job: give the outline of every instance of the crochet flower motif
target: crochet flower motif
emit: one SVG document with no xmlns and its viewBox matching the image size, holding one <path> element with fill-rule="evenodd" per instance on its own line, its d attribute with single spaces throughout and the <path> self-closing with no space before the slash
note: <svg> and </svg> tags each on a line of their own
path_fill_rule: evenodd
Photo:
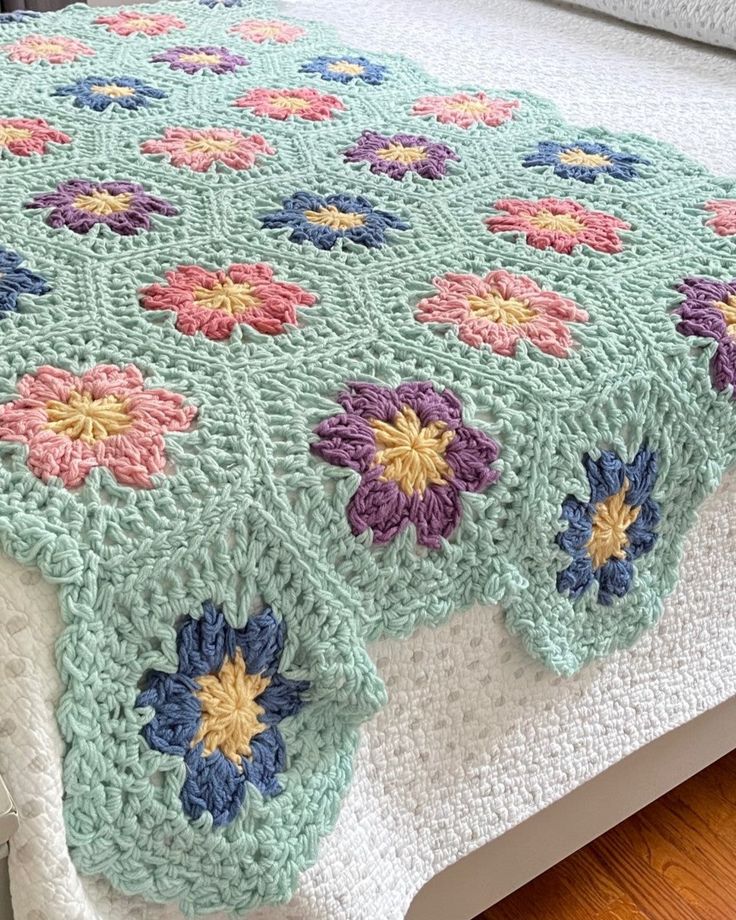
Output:
<svg viewBox="0 0 736 920">
<path fill-rule="evenodd" d="M 137 79 L 129 77 L 116 77 L 92 76 L 78 79 L 74 84 L 57 87 L 52 95 L 73 97 L 75 107 L 86 107 L 98 112 L 104 111 L 111 106 L 131 110 L 148 106 L 151 99 L 161 99 L 166 97 L 166 93 Z"/>
<path fill-rule="evenodd" d="M 54 65 L 68 63 L 76 60 L 82 56 L 95 56 L 95 51 L 83 43 L 74 39 L 62 36 L 35 34 L 25 36 L 13 44 L 0 46 L 0 50 L 7 52 L 10 61 L 17 63 L 30 64 L 43 61 Z"/>
<path fill-rule="evenodd" d="M 375 64 L 363 57 L 348 56 L 344 57 L 326 56 L 320 56 L 304 64 L 300 68 L 301 72 L 317 74 L 324 80 L 335 81 L 346 84 L 355 80 L 359 80 L 371 85 L 378 85 L 384 82 L 389 69 L 385 65 Z"/>
<path fill-rule="evenodd" d="M 16 156 L 27 157 L 36 154 L 42 155 L 47 153 L 47 147 L 48 143 L 65 144 L 71 143 L 71 138 L 67 135 L 49 125 L 43 118 L 0 118 L 0 156 L 6 153 Z"/>
<path fill-rule="evenodd" d="M 567 357 L 574 343 L 566 323 L 571 322 L 586 322 L 589 316 L 572 301 L 554 292 L 541 289 L 530 277 L 514 275 L 504 270 L 490 271 L 483 277 L 450 273 L 432 280 L 438 295 L 421 300 L 417 306 L 417 319 L 424 323 L 449 323 L 457 326 L 460 339 L 473 347 L 489 345 L 496 354 L 513 357 L 520 341 L 524 340 L 546 353 L 559 358 Z"/>
<path fill-rule="evenodd" d="M 563 254 L 571 254 L 575 248 L 584 245 L 603 253 L 614 253 L 622 251 L 622 242 L 617 231 L 631 229 L 630 225 L 615 216 L 599 211 L 589 210 L 571 199 L 543 198 L 538 200 L 503 199 L 496 202 L 495 209 L 507 212 L 504 216 L 494 216 L 487 219 L 486 223 L 490 231 L 496 233 L 513 232 L 525 235 L 527 244 L 539 249 L 552 248 Z"/>
<path fill-rule="evenodd" d="M 181 70 L 188 74 L 193 75 L 201 71 L 207 71 L 220 75 L 236 71 L 239 67 L 248 66 L 250 62 L 245 58 L 229 51 L 221 46 L 204 46 L 200 47 L 180 46 L 156 54 L 151 57 L 151 62 L 159 62 L 168 63 L 171 70 Z"/>
<path fill-rule="evenodd" d="M 205 172 L 213 166 L 221 165 L 236 170 L 247 170 L 253 167 L 260 155 L 272 155 L 276 152 L 261 135 L 245 135 L 235 130 L 215 128 L 199 129 L 189 129 L 181 127 L 166 128 L 162 139 L 150 139 L 141 144 L 142 152 L 148 154 L 162 154 L 168 156 L 173 166 L 190 169 L 196 172 Z"/>
<path fill-rule="evenodd" d="M 249 783 L 265 797 L 273 797 L 283 791 L 277 775 L 286 770 L 286 746 L 278 724 L 285 718 L 296 715 L 304 706 L 303 694 L 309 689 L 309 682 L 288 677 L 278 671 L 286 637 L 286 624 L 276 619 L 270 607 L 249 618 L 243 628 L 233 628 L 225 619 L 221 608 L 206 600 L 199 619 L 187 616 L 177 632 L 177 672 L 152 671 L 147 674 L 145 687 L 136 700 L 137 707 L 152 707 L 154 715 L 141 731 L 150 749 L 184 760 L 186 775 L 180 794 L 183 810 L 193 820 L 208 811 L 216 828 L 233 822 L 243 804 Z"/>
<path fill-rule="evenodd" d="M 0 25 L 19 23 L 23 23 L 33 19 L 39 18 L 41 14 L 39 12 L 28 10 L 15 10 L 8 12 L 0 13 Z"/>
<path fill-rule="evenodd" d="M 345 106 L 338 97 L 309 88 L 280 89 L 254 88 L 236 100 L 233 105 L 240 108 L 248 108 L 256 115 L 284 121 L 289 118 L 299 118 L 310 121 L 320 121 L 331 119 L 335 111 L 344 110 Z"/>
<path fill-rule="evenodd" d="M 179 212 L 170 202 L 147 193 L 142 185 L 127 181 L 104 182 L 81 179 L 75 179 L 60 183 L 53 192 L 37 195 L 24 207 L 35 209 L 52 208 L 45 221 L 48 225 L 55 228 L 67 227 L 75 233 L 86 234 L 96 225 L 100 224 L 121 235 L 132 235 L 151 228 L 151 214 L 156 213 L 166 216 L 174 216 Z"/>
<path fill-rule="evenodd" d="M 488 97 L 484 92 L 469 93 L 459 92 L 451 95 L 441 96 L 428 96 L 418 99 L 412 107 L 411 114 L 419 116 L 431 116 L 441 123 L 454 125 L 463 129 L 468 129 L 477 124 L 493 127 L 497 127 L 513 118 L 520 105 L 519 101 Z"/>
<path fill-rule="evenodd" d="M 594 143 L 579 140 L 572 143 L 562 144 L 551 141 L 540 142 L 537 151 L 526 158 L 523 162 L 523 167 L 552 166 L 555 174 L 561 178 L 578 180 L 587 183 L 594 183 L 599 176 L 606 175 L 619 180 L 630 181 L 640 178 L 636 168 L 636 164 L 648 164 L 649 161 L 632 153 L 616 151 L 604 144 Z"/>
<path fill-rule="evenodd" d="M 683 335 L 711 339 L 718 344 L 710 360 L 711 378 L 716 389 L 723 390 L 736 386 L 736 278 L 727 282 L 704 277 L 688 277 L 676 289 L 686 297 L 675 313 L 680 317 L 677 328 Z"/>
<path fill-rule="evenodd" d="M 295 284 L 274 280 L 274 271 L 268 264 L 234 264 L 223 270 L 212 271 L 196 266 L 184 265 L 166 273 L 166 285 L 156 284 L 141 289 L 141 306 L 148 310 L 170 310 L 176 312 L 176 328 L 189 336 L 201 332 L 210 339 L 221 340 L 229 338 L 238 323 L 245 324 L 264 334 L 275 335 L 286 331 L 285 324 L 297 325 L 297 307 L 311 307 L 318 298 Z"/>
<path fill-rule="evenodd" d="M 181 29 L 186 28 L 186 23 L 173 15 L 148 12 L 139 12 L 128 9 L 113 15 L 100 16 L 94 20 L 94 24 L 107 25 L 107 31 L 123 37 L 139 34 L 149 36 L 157 36 L 166 34 L 174 29 Z"/>
<path fill-rule="evenodd" d="M 23 262 L 23 257 L 17 253 L 0 247 L 0 317 L 4 314 L 17 311 L 19 295 L 24 294 L 40 295 L 48 293 L 51 289 L 46 280 L 42 277 L 21 266 Z"/>
<path fill-rule="evenodd" d="M 312 451 L 328 463 L 354 470 L 360 474 L 360 483 L 347 506 L 347 516 L 353 533 L 357 535 L 371 528 L 374 544 L 386 544 L 410 524 L 414 525 L 418 544 L 439 549 L 442 538 L 449 538 L 462 518 L 461 492 L 482 492 L 498 478 L 499 472 L 489 467 L 499 456 L 499 445 L 480 430 L 463 425 L 461 402 L 448 388 L 439 393 L 430 381 L 402 383 L 394 389 L 367 383 L 352 383 L 337 397 L 345 412 L 325 420 L 316 427 L 315 434 L 321 439 L 312 445 Z"/>
<path fill-rule="evenodd" d="M 374 208 L 373 204 L 363 196 L 351 196 L 347 194 L 337 194 L 325 196 L 300 191 L 282 201 L 282 210 L 261 215 L 262 227 L 272 229 L 287 227 L 293 229 L 288 239 L 300 244 L 307 240 L 320 249 L 330 250 L 342 239 L 369 248 L 378 248 L 386 243 L 386 233 L 387 229 L 406 230 L 411 226 L 397 215 Z"/>
<path fill-rule="evenodd" d="M 459 156 L 447 145 L 433 141 L 423 136 L 404 134 L 384 135 L 374 131 L 365 130 L 354 146 L 346 150 L 344 156 L 346 161 L 355 163 L 366 162 L 370 164 L 370 171 L 375 174 L 382 174 L 399 181 L 411 172 L 430 180 L 442 179 L 447 173 L 447 160 L 459 161 Z"/>
<path fill-rule="evenodd" d="M 232 26 L 229 31 L 247 41 L 259 44 L 269 42 L 284 44 L 292 43 L 306 34 L 305 30 L 287 22 L 275 20 L 258 20 L 254 19 L 240 22 Z"/>
<path fill-rule="evenodd" d="M 715 233 L 721 236 L 725 236 L 736 235 L 736 200 L 713 200 L 705 203 L 705 208 L 709 211 L 713 212 L 715 216 L 709 219 L 706 223 L 708 226 L 712 227 Z"/>
<path fill-rule="evenodd" d="M 28 449 L 26 462 L 30 471 L 45 482 L 57 476 L 68 489 L 81 486 L 94 467 L 105 467 L 122 484 L 146 488 L 155 486 L 151 474 L 163 472 L 166 462 L 164 434 L 188 430 L 196 412 L 195 407 L 183 405 L 183 396 L 163 389 L 146 389 L 140 372 L 133 364 L 123 368 L 110 365 L 98 365 L 78 377 L 61 368 L 44 366 L 20 379 L 16 386 L 21 398 L 0 406 L 0 440 L 23 443 Z"/>
<path fill-rule="evenodd" d="M 631 463 L 626 463 L 613 451 L 603 451 L 598 461 L 585 454 L 583 462 L 590 488 L 590 498 L 584 501 L 569 495 L 562 504 L 562 520 L 568 523 L 567 529 L 557 535 L 556 542 L 573 560 L 557 577 L 557 588 L 560 593 L 567 593 L 572 600 L 579 598 L 594 582 L 598 582 L 597 602 L 608 607 L 615 598 L 623 597 L 632 587 L 635 573 L 634 561 L 653 549 L 658 536 L 656 529 L 660 519 L 659 504 L 651 497 L 658 476 L 656 454 L 642 446 Z"/>
</svg>

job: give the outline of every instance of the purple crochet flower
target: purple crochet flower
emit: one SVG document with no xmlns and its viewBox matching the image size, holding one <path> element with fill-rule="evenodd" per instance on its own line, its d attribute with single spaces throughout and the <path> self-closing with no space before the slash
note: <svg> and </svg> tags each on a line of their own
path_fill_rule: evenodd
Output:
<svg viewBox="0 0 736 920">
<path fill-rule="evenodd" d="M 98 224 L 103 224 L 116 233 L 122 235 L 134 235 L 143 230 L 149 230 L 151 225 L 150 214 L 155 213 L 167 216 L 177 215 L 178 211 L 170 202 L 147 193 L 142 185 L 126 181 L 103 182 L 81 179 L 73 179 L 59 184 L 55 191 L 34 196 L 24 207 L 33 209 L 52 208 L 46 219 L 46 223 L 55 228 L 67 227 L 75 233 L 85 234 Z"/>
<path fill-rule="evenodd" d="M 384 135 L 374 131 L 365 130 L 354 146 L 345 151 L 345 160 L 349 162 L 366 162 L 370 164 L 370 171 L 375 174 L 384 174 L 395 180 L 401 180 L 409 173 L 414 173 L 426 179 L 435 180 L 443 178 L 447 172 L 447 160 L 460 160 L 458 155 L 447 145 L 433 141 L 426 137 L 407 134 Z"/>
<path fill-rule="evenodd" d="M 224 74 L 233 72 L 239 67 L 249 65 L 249 60 L 231 52 L 227 48 L 220 46 L 205 46 L 201 47 L 179 46 L 151 56 L 151 62 L 168 62 L 172 70 L 182 70 L 191 75 L 207 70 L 216 74 Z"/>
<path fill-rule="evenodd" d="M 718 344 L 710 363 L 711 378 L 716 389 L 723 390 L 736 385 L 736 279 L 726 282 L 704 277 L 688 277 L 676 289 L 686 297 L 676 312 L 680 317 L 677 328 L 683 335 L 710 338 Z"/>
<path fill-rule="evenodd" d="M 345 412 L 324 420 L 314 429 L 320 440 L 312 445 L 313 452 L 329 463 L 355 470 L 362 479 L 348 505 L 347 514 L 353 533 L 357 535 L 371 528 L 374 544 L 386 544 L 410 524 L 415 525 L 418 544 L 439 549 L 442 537 L 449 538 L 458 525 L 462 515 L 461 491 L 482 492 L 498 478 L 500 472 L 490 467 L 499 455 L 499 445 L 480 430 L 463 425 L 461 402 L 448 388 L 439 393 L 430 381 L 402 383 L 394 389 L 367 383 L 353 382 L 337 397 Z"/>
</svg>

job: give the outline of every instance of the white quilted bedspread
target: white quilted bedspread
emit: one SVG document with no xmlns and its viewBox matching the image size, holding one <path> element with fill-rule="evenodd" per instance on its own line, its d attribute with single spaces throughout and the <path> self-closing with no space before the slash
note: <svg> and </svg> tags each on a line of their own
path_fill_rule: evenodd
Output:
<svg viewBox="0 0 736 920">
<path fill-rule="evenodd" d="M 259 912 L 256 920 L 401 920 L 415 891 L 438 870 L 544 807 L 633 750 L 736 693 L 736 618 L 732 615 L 736 581 L 736 475 L 732 475 L 705 508 L 686 545 L 680 584 L 661 622 L 629 652 L 618 654 L 565 682 L 544 670 L 505 632 L 500 610 L 480 608 L 456 617 L 437 631 L 421 630 L 408 640 L 378 642 L 370 649 L 389 688 L 390 704 L 364 729 L 354 782 L 333 835 L 323 843 L 318 864 L 304 876 L 291 905 Z M 289 14 L 330 21 L 364 49 L 405 52 L 446 81 L 525 89 L 554 98 L 567 118 L 581 125 L 600 123 L 614 130 L 640 131 L 670 141 L 717 172 L 736 174 L 733 114 L 736 103 L 736 72 L 733 55 L 532 0 L 291 0 L 282 5 Z M 179 911 L 116 895 L 105 882 L 78 878 L 66 853 L 61 812 L 60 745 L 53 714 L 59 687 L 53 662 L 53 642 L 61 629 L 54 590 L 32 572 L 0 558 L 0 769 L 19 804 L 23 822 L 11 853 L 11 882 L 17 920 L 179 920 Z"/>
</svg>

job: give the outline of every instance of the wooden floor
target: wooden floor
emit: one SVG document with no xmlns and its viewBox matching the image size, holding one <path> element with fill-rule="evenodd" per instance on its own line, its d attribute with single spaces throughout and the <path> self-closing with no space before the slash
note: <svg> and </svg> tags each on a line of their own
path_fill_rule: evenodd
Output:
<svg viewBox="0 0 736 920">
<path fill-rule="evenodd" d="M 484 913 L 478 920 L 736 920 L 736 750 L 616 827 Z"/>
</svg>

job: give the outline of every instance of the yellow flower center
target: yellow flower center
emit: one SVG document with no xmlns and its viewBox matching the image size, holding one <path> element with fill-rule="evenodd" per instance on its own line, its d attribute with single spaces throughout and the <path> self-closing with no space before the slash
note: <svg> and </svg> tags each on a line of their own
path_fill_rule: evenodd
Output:
<svg viewBox="0 0 736 920">
<path fill-rule="evenodd" d="M 215 154 L 222 152 L 231 151 L 237 147 L 237 141 L 233 139 L 224 139 L 206 138 L 193 138 L 185 141 L 184 146 L 185 151 L 192 154 L 196 153 Z"/>
<path fill-rule="evenodd" d="M 509 326 L 513 326 L 529 322 L 537 315 L 535 310 L 531 308 L 529 304 L 516 298 L 505 299 L 498 292 L 490 292 L 481 296 L 472 295 L 467 298 L 468 307 L 474 315 L 491 322 Z"/>
<path fill-rule="evenodd" d="M 220 63 L 220 55 L 206 52 L 193 52 L 180 55 L 180 59 L 182 62 L 195 64 L 212 65 Z"/>
<path fill-rule="evenodd" d="M 361 64 L 345 61 L 337 61 L 329 64 L 327 69 L 331 72 L 345 74 L 355 76 L 362 74 L 364 72 L 364 68 Z"/>
<path fill-rule="evenodd" d="M 454 473 L 443 456 L 455 435 L 442 421 L 433 422 L 423 427 L 414 410 L 408 406 L 404 406 L 390 423 L 372 419 L 369 424 L 373 430 L 377 449 L 374 464 L 384 466 L 384 471 L 381 477 L 382 481 L 395 481 L 406 495 L 410 496 L 414 493 L 423 493 L 430 484 L 443 485 Z"/>
<path fill-rule="evenodd" d="M 404 146 L 400 144 L 390 143 L 389 145 L 377 151 L 377 156 L 384 160 L 409 165 L 425 158 L 426 150 L 423 146 Z"/>
<path fill-rule="evenodd" d="M 541 230 L 547 230 L 562 233 L 573 236 L 583 230 L 585 226 L 582 222 L 567 214 L 554 214 L 548 210 L 544 209 L 537 214 L 529 218 L 529 223 Z"/>
<path fill-rule="evenodd" d="M 588 153 L 577 147 L 563 151 L 559 155 L 560 162 L 566 165 L 597 168 L 610 165 L 611 160 L 608 156 L 592 153 Z"/>
<path fill-rule="evenodd" d="M 40 41 L 34 43 L 34 50 L 42 54 L 50 55 L 63 52 L 66 50 L 62 45 L 56 42 Z"/>
<path fill-rule="evenodd" d="M 637 520 L 641 508 L 629 506 L 625 501 L 629 485 L 625 480 L 622 488 L 615 494 L 596 504 L 592 524 L 592 532 L 586 548 L 590 556 L 593 569 L 598 569 L 612 558 L 625 559 L 625 550 L 629 542 L 627 534 L 628 529 Z"/>
<path fill-rule="evenodd" d="M 91 87 L 91 91 L 97 94 L 101 94 L 113 98 L 129 97 L 135 94 L 135 90 L 131 87 L 121 86 L 114 84 L 108 84 L 106 85 L 94 85 Z"/>
<path fill-rule="evenodd" d="M 448 108 L 455 111 L 468 114 L 480 114 L 486 111 L 487 107 L 487 103 L 481 100 L 473 99 L 474 100 L 457 101 L 449 103 Z"/>
<path fill-rule="evenodd" d="M 209 755 L 218 750 L 238 767 L 242 769 L 242 758 L 251 756 L 251 743 L 254 737 L 266 730 L 268 726 L 258 720 L 265 710 L 256 700 L 270 686 L 270 679 L 261 675 L 248 674 L 242 652 L 238 647 L 234 657 L 227 659 L 217 673 L 196 678 L 199 689 L 196 693 L 201 706 L 201 715 L 198 730 L 191 743 L 192 748 L 203 741 L 204 754 Z"/>
<path fill-rule="evenodd" d="M 248 311 L 260 305 L 260 299 L 254 295 L 252 286 L 246 283 L 237 283 L 226 277 L 225 281 L 217 281 L 211 288 L 199 287 L 195 288 L 193 295 L 195 301 L 201 308 L 217 311 L 221 311 L 234 316 Z"/>
<path fill-rule="evenodd" d="M 100 216 L 107 216 L 125 211 L 129 208 L 133 197 L 131 193 L 114 194 L 102 189 L 86 194 L 81 194 L 74 199 L 73 206 L 80 210 Z"/>
<path fill-rule="evenodd" d="M 290 96 L 279 96 L 272 99 L 272 104 L 277 107 L 286 109 L 290 111 L 299 111 L 309 107 L 310 103 L 308 101 L 298 97 Z"/>
<path fill-rule="evenodd" d="M 731 294 L 726 301 L 716 302 L 714 305 L 722 314 L 725 320 L 727 334 L 732 337 L 736 337 L 736 294 Z"/>
<path fill-rule="evenodd" d="M 134 18 L 127 21 L 129 25 L 136 29 L 141 29 L 145 30 L 156 25 L 156 21 L 152 19 L 146 18 Z"/>
<path fill-rule="evenodd" d="M 103 218 L 113 214 L 118 214 L 122 211 L 127 211 L 133 197 L 128 191 L 118 195 L 114 195 L 104 189 L 100 189 L 87 195 L 77 195 L 73 203 L 75 208 L 81 211 L 86 211 L 91 214 L 96 214 Z"/>
<path fill-rule="evenodd" d="M 48 421 L 46 429 L 67 437 L 71 440 L 79 440 L 91 444 L 125 432 L 132 426 L 132 420 L 127 410 L 125 401 L 113 395 L 95 399 L 87 392 L 72 391 L 66 402 L 52 400 L 45 405 Z"/>
<path fill-rule="evenodd" d="M 304 212 L 304 216 L 309 222 L 328 227 L 335 230 L 346 230 L 355 228 L 361 226 L 365 223 L 365 218 L 362 214 L 351 212 L 343 212 L 333 205 L 324 206 L 315 211 L 309 210 Z"/>
<path fill-rule="evenodd" d="M 18 140 L 26 139 L 32 136 L 32 132 L 25 128 L 21 128 L 5 125 L 7 126 L 0 125 L 0 146 L 7 146 L 12 142 Z"/>
</svg>

